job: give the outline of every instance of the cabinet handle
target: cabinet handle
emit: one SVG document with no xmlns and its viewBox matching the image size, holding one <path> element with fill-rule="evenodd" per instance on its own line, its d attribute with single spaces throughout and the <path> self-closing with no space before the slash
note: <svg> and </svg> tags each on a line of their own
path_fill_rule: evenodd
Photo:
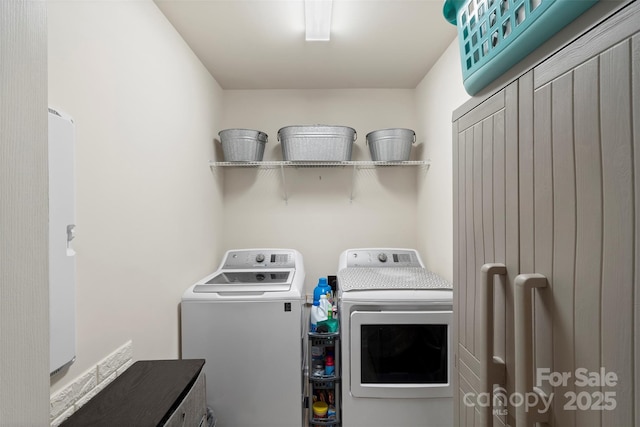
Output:
<svg viewBox="0 0 640 427">
<path fill-rule="evenodd" d="M 515 304 L 514 311 L 515 323 L 514 327 L 515 339 L 515 392 L 522 396 L 526 396 L 532 393 L 538 394 L 538 401 L 540 404 L 543 400 L 548 400 L 543 391 L 534 386 L 533 326 L 532 290 L 544 288 L 548 286 L 547 278 L 540 274 L 520 274 L 515 279 Z M 521 427 L 531 427 L 535 422 L 544 423 L 548 421 L 548 414 L 543 412 L 541 403 L 538 407 L 526 407 L 526 405 L 520 405 L 516 407 L 516 426 Z"/>
<path fill-rule="evenodd" d="M 481 334 L 479 354 L 481 358 L 482 367 L 480 380 L 482 392 L 493 393 L 493 384 L 504 384 L 505 376 L 505 361 L 493 355 L 494 344 L 494 275 L 506 275 L 507 271 L 505 264 L 495 263 L 488 263 L 481 266 L 481 290 L 480 294 L 481 324 Z M 490 426 L 493 414 L 492 399 L 490 399 L 491 407 L 487 408 L 486 415 L 485 425 Z"/>
</svg>

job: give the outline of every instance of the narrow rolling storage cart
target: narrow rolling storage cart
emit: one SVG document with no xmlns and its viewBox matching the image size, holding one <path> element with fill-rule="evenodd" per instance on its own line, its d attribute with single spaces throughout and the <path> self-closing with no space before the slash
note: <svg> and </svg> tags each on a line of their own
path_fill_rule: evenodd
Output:
<svg viewBox="0 0 640 427">
<path fill-rule="evenodd" d="M 336 427 L 341 426 L 340 365 L 340 336 L 338 332 L 332 333 L 326 333 L 308 332 L 308 339 L 308 363 L 309 368 L 308 375 L 308 391 L 307 402 L 309 421 L 309 427 L 315 427 L 323 426 Z"/>
</svg>

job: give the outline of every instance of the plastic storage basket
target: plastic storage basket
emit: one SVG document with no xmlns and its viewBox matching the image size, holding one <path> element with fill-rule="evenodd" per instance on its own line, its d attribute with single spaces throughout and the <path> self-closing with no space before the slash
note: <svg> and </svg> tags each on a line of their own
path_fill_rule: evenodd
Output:
<svg viewBox="0 0 640 427">
<path fill-rule="evenodd" d="M 597 2 L 597 0 L 445 0 L 443 14 L 448 21 L 457 26 L 463 78 L 465 89 L 472 96 L 505 72 L 565 26 Z"/>
<path fill-rule="evenodd" d="M 357 137 L 356 131 L 353 128 L 341 126 L 317 125 L 303 125 L 301 126 L 289 126 L 282 128 L 278 131 L 278 138 L 281 143 L 283 158 L 286 161 L 347 161 L 351 160 L 352 150 L 353 143 Z"/>
<path fill-rule="evenodd" d="M 265 147 L 268 137 L 266 133 L 259 131 L 247 129 L 227 129 L 219 132 L 220 139 L 222 144 L 224 159 L 229 162 L 239 162 L 262 161 Z"/>
</svg>

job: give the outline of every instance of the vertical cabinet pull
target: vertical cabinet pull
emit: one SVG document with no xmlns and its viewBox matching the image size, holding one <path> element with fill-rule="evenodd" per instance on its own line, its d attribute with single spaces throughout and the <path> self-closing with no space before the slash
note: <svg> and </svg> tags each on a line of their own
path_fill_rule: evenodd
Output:
<svg viewBox="0 0 640 427">
<path fill-rule="evenodd" d="M 533 327 L 532 290 L 544 288 L 548 286 L 547 278 L 540 274 L 520 274 L 515 279 L 515 298 L 514 317 L 515 323 L 514 327 L 515 339 L 515 392 L 524 397 L 530 393 L 543 394 L 542 390 L 534 387 L 534 364 L 533 341 Z M 518 405 L 516 409 L 516 426 L 521 427 L 529 427 L 538 422 L 543 423 L 548 421 L 548 414 L 540 412 L 541 408 L 527 408 L 523 405 Z M 543 399 L 538 399 L 539 403 Z"/>
<path fill-rule="evenodd" d="M 499 275 L 506 276 L 507 270 L 505 264 L 495 263 L 488 263 L 481 266 L 481 290 L 480 294 L 481 320 L 481 338 L 479 341 L 479 354 L 481 357 L 481 374 L 480 379 L 482 392 L 487 392 L 492 394 L 494 384 L 504 384 L 505 376 L 505 362 L 494 355 L 494 276 Z M 492 406 L 487 409 L 485 416 L 485 425 L 490 426 L 493 415 Z"/>
</svg>

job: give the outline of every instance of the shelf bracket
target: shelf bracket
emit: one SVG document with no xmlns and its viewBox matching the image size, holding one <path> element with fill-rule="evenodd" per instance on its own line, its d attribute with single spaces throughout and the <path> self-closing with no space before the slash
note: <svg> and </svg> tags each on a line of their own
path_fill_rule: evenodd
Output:
<svg viewBox="0 0 640 427">
<path fill-rule="evenodd" d="M 353 166 L 352 174 L 351 185 L 350 200 L 349 198 L 350 203 L 352 203 L 354 199 L 354 194 L 355 182 L 357 171 L 357 166 L 355 163 Z"/>
<path fill-rule="evenodd" d="M 288 195 L 287 190 L 285 173 L 284 168 L 284 163 L 281 163 L 280 166 L 281 175 L 283 188 L 285 205 L 288 205 Z"/>
</svg>

